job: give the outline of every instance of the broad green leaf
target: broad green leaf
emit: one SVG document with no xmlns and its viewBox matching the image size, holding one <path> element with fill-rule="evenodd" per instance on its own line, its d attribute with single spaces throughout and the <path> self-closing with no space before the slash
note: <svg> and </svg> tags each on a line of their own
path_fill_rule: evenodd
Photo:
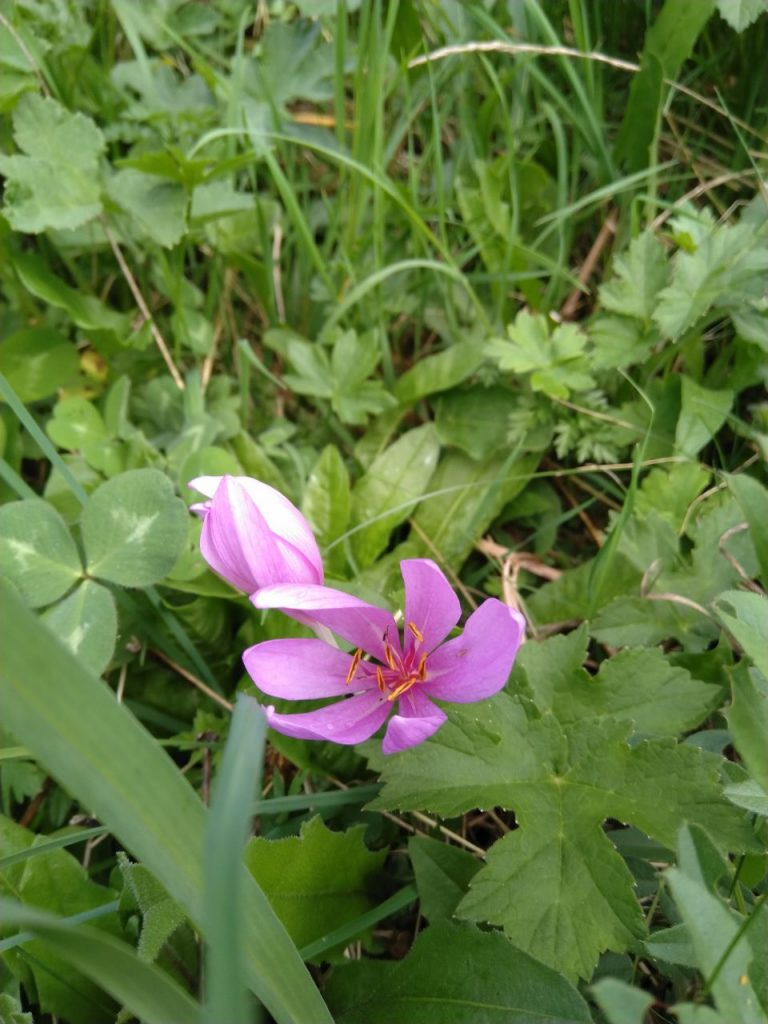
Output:
<svg viewBox="0 0 768 1024">
<path fill-rule="evenodd" d="M 734 392 L 730 390 L 714 390 L 703 387 L 687 376 L 682 376 L 682 406 L 677 426 L 675 440 L 677 448 L 682 454 L 693 457 L 714 437 L 726 421 L 734 400 Z"/>
<path fill-rule="evenodd" d="M 109 181 L 108 190 L 110 196 L 130 217 L 130 231 L 139 238 L 145 238 L 166 248 L 176 245 L 184 235 L 186 228 L 187 194 L 182 186 L 151 174 L 132 169 L 125 169 L 117 172 Z"/>
<path fill-rule="evenodd" d="M 655 600 L 650 597 L 616 597 L 600 610 L 591 623 L 590 633 L 601 642 L 613 647 L 653 646 L 671 638 L 677 639 L 688 648 L 698 650 L 706 648 L 713 637 L 713 630 L 710 622 L 701 613 L 690 607 L 671 600 Z"/>
<path fill-rule="evenodd" d="M 448 817 L 476 807 L 499 807 L 514 810 L 519 826 L 493 846 L 458 910 L 460 916 L 501 925 L 511 940 L 527 952 L 571 976 L 590 977 L 599 953 L 608 948 L 621 952 L 644 933 L 644 919 L 633 891 L 633 878 L 601 826 L 607 817 L 630 823 L 661 842 L 672 846 L 681 818 L 701 824 L 727 849 L 750 842 L 742 814 L 723 800 L 718 783 L 719 758 L 666 738 L 627 745 L 630 726 L 607 718 L 596 722 L 583 719 L 570 728 L 562 728 L 551 714 L 539 717 L 518 700 L 503 692 L 486 703 L 449 708 L 449 720 L 431 740 L 392 759 L 372 758 L 387 785 L 372 807 L 428 810 Z"/>
<path fill-rule="evenodd" d="M 606 718 L 623 719 L 633 723 L 635 731 L 642 734 L 674 736 L 693 728 L 701 722 L 717 703 L 722 688 L 694 680 L 685 669 L 673 667 L 659 650 L 643 648 L 625 650 L 603 662 L 596 676 L 590 676 L 582 666 L 587 657 L 587 632 L 584 627 L 565 636 L 557 636 L 539 643 L 529 641 L 520 651 L 515 672 L 524 679 L 541 712 L 552 711 L 563 726 L 571 726 L 583 721 L 596 721 Z"/>
<path fill-rule="evenodd" d="M 719 595 L 717 601 L 719 617 L 764 677 L 768 680 L 768 599 L 762 595 L 739 590 L 728 590 Z"/>
<path fill-rule="evenodd" d="M 24 286 L 31 294 L 53 307 L 63 309 L 68 315 L 74 324 L 88 331 L 104 331 L 113 333 L 123 340 L 130 332 L 130 318 L 127 314 L 119 313 L 111 309 L 95 296 L 69 286 L 59 277 L 54 274 L 42 258 L 25 252 L 14 254 L 12 263 Z"/>
<path fill-rule="evenodd" d="M 595 997 L 609 1024 L 645 1024 L 647 1011 L 653 1002 L 653 997 L 645 991 L 631 986 L 617 978 L 605 977 L 591 987 L 591 993 Z"/>
<path fill-rule="evenodd" d="M 200 1024 L 202 1018 L 198 1004 L 163 971 L 140 960 L 131 946 L 92 927 L 86 926 L 72 927 L 70 923 L 54 915 L 2 899 L 2 914 L 5 922 L 32 931 L 37 938 L 34 947 L 42 947 L 59 960 L 80 972 L 78 983 L 81 987 L 87 983 L 82 975 L 86 976 L 99 987 L 94 990 L 103 1004 L 99 989 L 104 990 L 148 1024 Z M 94 1017 L 79 1015 L 68 1018 L 81 1024 L 87 1024 Z M 115 1010 L 108 1014 L 99 1018 L 109 1022 L 115 1020 Z"/>
<path fill-rule="evenodd" d="M 0 673 L 0 699 L 8 728 L 43 760 L 48 770 L 84 805 L 88 807 L 133 854 L 148 867 L 199 926 L 203 917 L 203 840 L 206 812 L 194 791 L 166 753 L 97 677 L 85 670 L 6 586 L 2 595 L 4 614 L 0 619 L 0 646 L 4 652 Z M 332 1024 L 329 1014 L 297 952 L 259 887 L 246 874 L 243 902 L 246 931 L 243 945 L 248 984 L 280 1024 Z"/>
<path fill-rule="evenodd" d="M 0 348 L 0 371 L 23 402 L 33 402 L 53 394 L 57 389 L 74 385 L 79 379 L 79 362 L 76 348 L 64 335 L 53 329 L 45 327 L 31 327 L 6 336 Z"/>
<path fill-rule="evenodd" d="M 436 553 L 450 564 L 462 563 L 506 502 L 512 500 L 527 484 L 540 458 L 538 453 L 518 455 L 514 452 L 504 458 L 500 453 L 478 462 L 457 450 L 444 453 L 430 482 L 429 489 L 414 518 L 416 529 L 410 536 L 426 556 L 434 558 Z"/>
<path fill-rule="evenodd" d="M 440 353 L 422 358 L 399 378 L 395 387 L 395 396 L 402 404 L 411 404 L 428 395 L 453 388 L 464 381 L 476 371 L 485 359 L 484 347 L 475 341 L 467 341 L 458 343 Z"/>
<path fill-rule="evenodd" d="M 172 485 L 163 473 L 150 469 L 139 469 L 126 472 L 101 485 L 90 497 L 82 513 L 81 528 L 88 570 L 91 575 L 125 586 L 141 587 L 156 583 L 169 573 L 184 547 L 187 535 L 187 512 L 183 502 L 174 496 Z"/>
<path fill-rule="evenodd" d="M 110 476 L 120 472 L 123 467 L 123 456 L 118 443 L 109 438 L 103 418 L 95 405 L 81 397 L 70 397 L 61 400 L 55 405 L 53 417 L 47 423 L 46 430 L 50 438 L 59 447 L 72 452 L 80 452 L 90 466 Z"/>
<path fill-rule="evenodd" d="M 478 386 L 468 390 L 451 392 L 437 399 L 435 424 L 440 441 L 445 445 L 454 445 L 476 459 L 486 458 L 508 444 L 508 418 L 515 406 L 516 398 L 510 391 L 497 387 L 490 388 Z"/>
<path fill-rule="evenodd" d="M 315 533 L 319 546 L 325 553 L 330 566 L 343 569 L 345 562 L 344 551 L 338 543 L 327 553 L 326 549 L 344 533 L 349 523 L 351 503 L 349 472 L 336 445 L 327 445 L 320 454 L 309 476 L 302 499 L 301 510 Z"/>
<path fill-rule="evenodd" d="M 467 891 L 470 881 L 481 867 L 481 862 L 469 852 L 425 836 L 412 836 L 408 843 L 408 852 L 413 867 L 419 895 L 421 913 L 432 925 L 444 918 L 452 918 L 459 903 Z"/>
<path fill-rule="evenodd" d="M 54 99 L 28 93 L 19 101 L 13 116 L 14 138 L 23 155 L 0 156 L 0 172 L 5 176 L 4 213 L 10 224 L 18 231 L 38 233 L 49 228 L 74 229 L 101 213 L 99 160 L 105 145 L 103 135 L 91 118 L 81 113 L 69 113 Z"/>
<path fill-rule="evenodd" d="M 78 551 L 66 525 L 54 508 L 44 500 L 35 498 L 6 504 L 0 508 L 0 575 L 5 576 L 17 587 L 27 603 L 32 607 L 40 607 L 51 603 L 64 595 L 83 573 Z"/>
<path fill-rule="evenodd" d="M 361 568 L 371 565 L 386 546 L 393 529 L 411 515 L 419 500 L 427 492 L 438 459 L 439 445 L 432 424 L 426 424 L 407 432 L 378 456 L 357 483 L 352 492 L 352 525 L 359 528 L 351 535 L 351 544 L 354 556 Z"/>
<path fill-rule="evenodd" d="M 631 242 L 625 254 L 616 258 L 614 265 L 615 276 L 600 288 L 599 297 L 603 306 L 607 309 L 625 316 L 630 316 L 649 323 L 660 291 L 666 285 L 668 277 L 668 262 L 664 247 L 652 231 L 646 230 Z"/>
<path fill-rule="evenodd" d="M 376 888 L 386 854 L 385 850 L 370 852 L 363 842 L 364 825 L 356 826 L 344 833 L 330 831 L 319 816 L 302 825 L 300 836 L 268 841 L 259 837 L 251 839 L 246 850 L 246 863 L 297 946 L 303 947 L 371 909 L 378 901 Z"/>
<path fill-rule="evenodd" d="M 393 1024 L 400 1021 L 415 1024 L 527 1024 L 533 1021 L 548 1021 L 552 1024 L 590 1024 L 592 1018 L 584 1000 L 565 978 L 520 950 L 497 933 L 482 932 L 472 926 L 444 921 L 432 926 L 420 934 L 406 958 L 399 962 L 362 961 L 334 970 L 327 994 L 338 1024 Z"/>
<path fill-rule="evenodd" d="M 732 703 L 727 713 L 729 728 L 738 751 L 751 774 L 763 790 L 768 791 L 768 744 L 765 740 L 768 736 L 768 686 L 763 682 L 759 687 L 749 671 L 735 671 L 732 676 Z M 763 634 L 764 646 L 768 637 L 767 632 Z"/>
<path fill-rule="evenodd" d="M 124 886 L 134 900 L 141 915 L 141 928 L 137 949 L 138 956 L 146 962 L 150 963 L 156 960 L 166 943 L 187 918 L 184 912 L 177 902 L 171 898 L 166 889 L 144 865 L 131 863 L 125 854 L 120 852 L 117 859 Z"/>
<path fill-rule="evenodd" d="M 725 785 L 724 792 L 728 799 L 737 806 L 764 817 L 768 818 L 768 791 L 751 778 L 743 782 Z"/>
<path fill-rule="evenodd" d="M 761 576 L 764 583 L 768 585 L 768 511 L 768 489 L 755 479 L 744 474 L 733 474 L 726 477 L 730 489 L 737 501 L 749 526 L 759 563 Z"/>
<path fill-rule="evenodd" d="M 106 669 L 112 657 L 117 636 L 117 614 L 113 596 L 104 586 L 92 580 L 83 580 L 76 589 L 61 601 L 45 612 L 43 619 L 51 631 L 89 668 L 98 676 Z"/>
<path fill-rule="evenodd" d="M 717 0 L 717 8 L 720 14 L 731 26 L 736 32 L 742 32 L 762 15 L 768 11 L 768 3 L 764 0 Z"/>
<path fill-rule="evenodd" d="M 679 1024 L 734 1024 L 731 1020 L 725 1017 L 709 1006 L 701 1004 L 687 1003 L 678 1003 L 671 1007 Z"/>
</svg>

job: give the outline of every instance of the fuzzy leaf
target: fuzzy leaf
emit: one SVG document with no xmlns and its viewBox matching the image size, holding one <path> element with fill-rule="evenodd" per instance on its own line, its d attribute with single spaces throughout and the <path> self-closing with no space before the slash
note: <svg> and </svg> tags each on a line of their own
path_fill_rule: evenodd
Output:
<svg viewBox="0 0 768 1024">
<path fill-rule="evenodd" d="M 717 7 L 720 14 L 731 26 L 736 32 L 742 32 L 758 19 L 761 14 L 768 12 L 768 0 L 717 0 Z"/>
<path fill-rule="evenodd" d="M 132 169 L 125 169 L 116 173 L 109 183 L 108 190 L 111 197 L 130 217 L 131 232 L 141 239 L 147 239 L 165 247 L 171 247 L 180 241 L 186 230 L 187 195 L 183 187 L 176 183 Z"/>
<path fill-rule="evenodd" d="M 412 836 L 408 843 L 408 851 L 414 871 L 420 902 L 420 909 L 425 918 L 432 924 L 443 918 L 452 917 L 470 882 L 481 866 L 480 861 L 466 850 L 424 836 Z"/>
<path fill-rule="evenodd" d="M 738 847 L 749 841 L 742 814 L 723 800 L 718 783 L 719 758 L 666 738 L 627 745 L 630 726 L 607 718 L 596 722 L 584 717 L 571 728 L 562 728 L 551 714 L 540 717 L 504 692 L 486 703 L 449 708 L 449 722 L 430 740 L 383 763 L 384 790 L 373 807 L 428 810 L 448 817 L 476 808 L 500 806 L 514 811 L 520 827 L 492 846 L 485 866 L 475 877 L 458 911 L 460 916 L 502 925 L 510 939 L 530 954 L 572 976 L 590 977 L 599 954 L 607 948 L 622 951 L 644 933 L 643 916 L 633 892 L 633 878 L 602 827 L 606 817 L 633 824 L 664 844 L 673 845 L 681 818 L 701 824 L 725 847 Z"/>
<path fill-rule="evenodd" d="M 71 114 L 53 99 L 29 93 L 20 100 L 14 113 L 14 137 L 22 155 L 0 156 L 0 172 L 5 176 L 4 213 L 15 230 L 37 233 L 50 228 L 73 229 L 85 223 L 101 212 L 99 169 L 99 159 L 105 145 L 102 133 L 90 118 L 80 113 Z"/>
</svg>

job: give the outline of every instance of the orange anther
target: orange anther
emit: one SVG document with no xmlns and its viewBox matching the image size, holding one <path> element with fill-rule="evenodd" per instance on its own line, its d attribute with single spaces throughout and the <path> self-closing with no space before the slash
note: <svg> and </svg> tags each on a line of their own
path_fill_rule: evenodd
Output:
<svg viewBox="0 0 768 1024">
<path fill-rule="evenodd" d="M 423 634 L 413 622 L 409 620 L 407 627 L 409 631 L 420 644 L 425 640 Z"/>
<path fill-rule="evenodd" d="M 397 664 L 394 657 L 393 653 L 388 643 L 385 642 L 384 648 L 386 661 L 390 669 L 397 670 Z"/>
<path fill-rule="evenodd" d="M 427 656 L 426 652 L 421 655 L 418 667 L 417 675 L 419 680 L 423 682 L 426 677 L 426 670 Z"/>
<path fill-rule="evenodd" d="M 358 647 L 355 651 L 345 680 L 346 684 L 350 684 L 354 677 L 360 664 L 362 656 L 362 649 Z"/>
<path fill-rule="evenodd" d="M 381 693 L 384 694 L 386 690 L 386 685 L 384 680 L 383 671 L 381 666 L 376 666 L 376 676 L 378 688 Z"/>
</svg>

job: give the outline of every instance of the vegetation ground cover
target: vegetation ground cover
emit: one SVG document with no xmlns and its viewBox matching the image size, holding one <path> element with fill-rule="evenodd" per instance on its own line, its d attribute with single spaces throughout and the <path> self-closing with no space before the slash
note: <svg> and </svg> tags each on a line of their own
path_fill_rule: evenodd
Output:
<svg viewBox="0 0 768 1024">
<path fill-rule="evenodd" d="M 0 646 L 0 1021 L 126 1022 L 516 1022 L 755 1024 L 768 1020 L 768 600 L 768 193 L 768 15 L 764 0 L 442 0 L 262 0 L 0 0 Z M 298 507 L 317 537 L 327 585 L 394 612 L 403 608 L 402 561 L 432 559 L 459 595 L 465 618 L 491 597 L 525 614 L 528 634 L 505 688 L 479 703 L 439 702 L 448 721 L 421 745 L 385 755 L 379 738 L 347 746 L 269 733 L 256 701 L 293 714 L 297 705 L 257 691 L 242 664 L 246 648 L 312 632 L 275 609 L 258 608 L 205 564 L 191 480 L 225 475 L 262 480 Z"/>
</svg>

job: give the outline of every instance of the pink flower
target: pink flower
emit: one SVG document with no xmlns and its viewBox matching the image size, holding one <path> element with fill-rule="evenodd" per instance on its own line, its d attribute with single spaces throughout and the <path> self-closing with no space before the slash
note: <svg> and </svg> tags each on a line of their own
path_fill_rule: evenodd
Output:
<svg viewBox="0 0 768 1024">
<path fill-rule="evenodd" d="M 268 695 L 295 700 L 331 697 L 344 698 L 315 711 L 282 715 L 271 706 L 265 709 L 270 727 L 286 735 L 306 739 L 331 740 L 341 744 L 355 744 L 369 738 L 390 718 L 382 744 L 385 755 L 402 750 L 428 739 L 446 720 L 446 715 L 430 698 L 465 703 L 486 699 L 505 685 L 525 629 L 524 617 L 494 598 L 487 599 L 469 618 L 461 636 L 443 642 L 460 618 L 460 603 L 440 568 L 429 559 L 411 559 L 400 562 L 406 592 L 403 639 L 391 613 L 340 591 L 313 584 L 268 586 L 250 598 L 258 608 L 278 608 L 295 618 L 310 619 L 330 629 L 356 648 L 351 655 L 318 639 L 279 639 L 256 644 L 243 654 L 246 669 L 259 688 Z"/>
<path fill-rule="evenodd" d="M 236 588 L 250 594 L 273 584 L 322 584 L 324 576 L 321 556 L 312 531 L 299 510 L 277 490 L 255 479 L 229 476 L 217 477 L 203 476 L 190 481 L 188 486 L 210 499 L 191 508 L 204 518 L 200 543 L 201 553 L 212 569 Z"/>
</svg>

